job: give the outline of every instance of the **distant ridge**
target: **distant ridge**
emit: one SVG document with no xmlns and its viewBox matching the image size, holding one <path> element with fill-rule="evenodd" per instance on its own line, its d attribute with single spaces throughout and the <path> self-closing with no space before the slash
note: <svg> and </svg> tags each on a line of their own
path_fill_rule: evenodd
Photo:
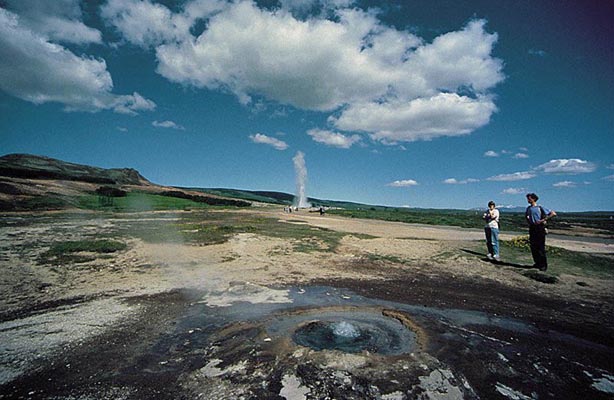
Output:
<svg viewBox="0 0 614 400">
<path fill-rule="evenodd" d="M 257 191 L 223 188 L 183 188 L 191 190 L 228 197 L 274 204 L 287 205 L 292 205 L 295 199 L 295 195 L 283 192 L 271 191 Z M 307 200 L 315 207 L 321 206 L 342 208 L 347 209 L 384 209 L 382 210 L 402 208 L 398 207 L 372 205 L 348 201 L 330 200 L 308 197 Z"/>
<path fill-rule="evenodd" d="M 44 156 L 25 154 L 8 154 L 0 158 L 0 211 L 51 210 L 88 207 L 83 205 L 83 198 L 92 197 L 106 198 L 109 206 L 113 204 L 112 198 L 126 197 L 130 193 L 140 193 L 144 195 L 156 195 L 168 198 L 181 199 L 186 204 L 202 203 L 210 205 L 241 207 L 251 206 L 251 202 L 222 196 L 158 185 L 149 181 L 133 168 L 116 168 L 108 169 L 72 163 Z"/>
<path fill-rule="evenodd" d="M 142 185 L 151 183 L 136 170 L 131 168 L 113 169 L 106 169 L 71 163 L 43 156 L 24 154 L 10 154 L 0 157 L 0 176 L 29 179 L 48 179 L 76 181 L 104 184 Z"/>
<path fill-rule="evenodd" d="M 497 206 L 497 208 L 500 212 L 505 213 L 524 213 L 526 209 L 526 206 Z M 487 209 L 486 205 L 483 207 L 476 207 L 469 209 L 472 210 L 479 211 L 483 211 Z"/>
</svg>

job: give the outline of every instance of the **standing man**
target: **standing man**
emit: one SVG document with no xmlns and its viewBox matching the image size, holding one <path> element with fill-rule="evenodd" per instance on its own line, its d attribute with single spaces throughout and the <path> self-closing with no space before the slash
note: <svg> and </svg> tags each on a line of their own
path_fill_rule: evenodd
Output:
<svg viewBox="0 0 614 400">
<path fill-rule="evenodd" d="M 538 268 L 541 272 L 547 270 L 547 262 L 545 246 L 546 236 L 546 219 L 556 216 L 556 212 L 543 207 L 537 204 L 539 197 L 534 193 L 530 193 L 526 195 L 529 205 L 526 210 L 525 214 L 529 227 L 529 236 L 530 246 L 534 263 L 534 268 Z"/>
<path fill-rule="evenodd" d="M 490 260 L 500 261 L 499 250 L 499 212 L 494 201 L 490 201 L 488 204 L 488 209 L 483 216 L 486 222 L 485 229 L 484 227 L 488 253 L 487 256 Z"/>
</svg>

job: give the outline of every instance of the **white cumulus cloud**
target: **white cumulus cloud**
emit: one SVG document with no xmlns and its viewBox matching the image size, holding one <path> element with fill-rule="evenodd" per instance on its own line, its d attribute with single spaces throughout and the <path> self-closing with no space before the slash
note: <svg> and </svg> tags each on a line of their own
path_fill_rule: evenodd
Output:
<svg viewBox="0 0 614 400">
<path fill-rule="evenodd" d="M 529 158 L 528 154 L 524 153 L 516 153 L 514 156 L 515 159 L 524 159 Z"/>
<path fill-rule="evenodd" d="M 131 95 L 117 95 L 112 93 L 113 83 L 104 60 L 84 55 L 78 56 L 62 46 L 51 42 L 44 36 L 21 24 L 19 16 L 0 7 L 0 89 L 14 96 L 36 104 L 51 102 L 63 103 L 67 111 L 95 111 L 110 109 L 119 113 L 134 114 L 138 111 L 155 109 L 155 103 L 135 92 Z"/>
<path fill-rule="evenodd" d="M 577 186 L 577 184 L 575 182 L 571 181 L 562 181 L 553 184 L 553 187 L 560 188 L 572 188 Z"/>
<path fill-rule="evenodd" d="M 484 154 L 485 157 L 499 157 L 499 153 L 495 152 L 497 151 L 490 150 L 488 152 L 487 150 Z"/>
<path fill-rule="evenodd" d="M 37 32 L 41 35 L 53 41 L 79 44 L 96 43 L 102 43 L 102 36 L 99 30 L 86 26 L 81 20 L 83 17 L 80 4 L 81 0 L 57 0 L 51 1 L 29 0 L 4 0 L 8 10 L 20 15 L 20 22 L 24 27 Z"/>
<path fill-rule="evenodd" d="M 487 124 L 496 109 L 491 91 L 503 79 L 502 62 L 491 55 L 498 34 L 486 33 L 484 20 L 471 21 L 462 29 L 441 35 L 429 43 L 412 33 L 386 25 L 379 20 L 376 12 L 352 8 L 349 0 L 284 0 L 280 9 L 262 9 L 253 1 L 228 2 L 199 0 L 186 3 L 177 13 L 164 6 L 147 0 L 110 0 L 102 9 L 102 16 L 122 34 L 125 40 L 142 47 L 154 47 L 158 63 L 157 72 L 171 81 L 200 88 L 228 91 L 234 94 L 242 104 L 257 104 L 260 98 L 301 109 L 335 113 L 328 120 L 338 130 L 368 133 L 373 139 L 388 143 L 431 139 L 441 136 L 465 135 Z M 316 6 L 325 6 L 327 12 L 298 17 L 292 13 L 297 10 L 307 10 Z M 190 31 L 200 19 L 207 22 L 203 32 Z"/>
<path fill-rule="evenodd" d="M 360 141 L 361 139 L 360 135 L 355 135 L 347 136 L 340 133 L 330 131 L 326 130 L 316 129 L 312 129 L 306 132 L 315 142 L 322 143 L 328 146 L 341 148 L 346 149 L 350 148 L 354 144 Z"/>
<path fill-rule="evenodd" d="M 344 130 L 370 132 L 373 139 L 388 143 L 395 143 L 402 141 L 429 140 L 441 136 L 454 136 L 468 134 L 479 127 L 487 124 L 496 107 L 491 100 L 484 98 L 473 99 L 453 93 L 441 93 L 429 98 L 420 98 L 406 102 L 402 101 L 359 103 L 348 106 L 339 117 L 331 117 L 330 121 L 337 127 Z"/>
<path fill-rule="evenodd" d="M 448 184 L 457 184 L 461 185 L 466 184 L 479 182 L 479 179 L 470 178 L 462 180 L 458 180 L 454 178 L 448 178 L 443 181 L 443 183 Z"/>
<path fill-rule="evenodd" d="M 309 14 L 316 13 L 322 14 L 335 9 L 348 7 L 354 3 L 354 0 L 280 0 L 279 2 L 282 8 L 289 11 L 298 16 L 308 16 Z"/>
<path fill-rule="evenodd" d="M 506 189 L 505 189 L 501 192 L 502 194 L 515 195 L 522 194 L 526 192 L 526 189 L 522 188 L 508 188 Z"/>
<path fill-rule="evenodd" d="M 261 133 L 257 133 L 257 134 L 248 136 L 254 143 L 263 144 L 269 145 L 280 151 L 289 148 L 288 144 L 278 139 L 270 137 Z"/>
<path fill-rule="evenodd" d="M 494 176 L 487 178 L 487 180 L 492 181 L 515 181 L 533 179 L 536 175 L 535 173 L 527 171 L 517 172 L 509 174 L 502 174 Z"/>
<path fill-rule="evenodd" d="M 540 171 L 547 174 L 572 174 L 589 173 L 596 170 L 596 166 L 594 163 L 579 159 L 554 159 L 535 168 L 536 171 Z"/>
<path fill-rule="evenodd" d="M 126 40 L 134 44 L 145 48 L 154 47 L 163 43 L 189 41 L 193 38 L 189 29 L 200 19 L 205 19 L 228 6 L 225 1 L 211 0 L 196 0 L 188 2 L 184 7 L 181 13 L 174 13 L 164 5 L 147 0 L 110 0 L 101 7 L 101 16 L 121 33 Z"/>
<path fill-rule="evenodd" d="M 610 175 L 603 177 L 602 180 L 613 182 L 614 182 L 614 175 Z"/>
<path fill-rule="evenodd" d="M 183 126 L 169 120 L 161 121 L 154 120 L 152 123 L 153 127 L 166 128 L 181 130 L 186 130 Z"/>
<path fill-rule="evenodd" d="M 414 186 L 418 185 L 417 181 L 416 181 L 412 179 L 408 179 L 406 180 L 398 180 L 387 184 L 387 186 L 396 187 L 407 187 Z"/>
</svg>

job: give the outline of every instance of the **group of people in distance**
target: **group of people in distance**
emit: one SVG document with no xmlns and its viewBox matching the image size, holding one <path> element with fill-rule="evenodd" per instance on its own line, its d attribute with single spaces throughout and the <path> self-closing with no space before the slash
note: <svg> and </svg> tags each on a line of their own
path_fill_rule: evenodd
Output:
<svg viewBox="0 0 614 400">
<path fill-rule="evenodd" d="M 545 245 L 547 232 L 546 225 L 547 219 L 556 216 L 556 212 L 536 204 L 539 198 L 535 193 L 528 193 L 526 196 L 529 206 L 526 208 L 525 215 L 529 228 L 529 237 L 530 247 L 534 263 L 533 267 L 543 271 L 547 270 L 547 261 Z M 500 214 L 494 201 L 488 202 L 488 210 L 483 214 L 486 224 L 484 228 L 488 253 L 487 254 L 488 259 L 496 261 L 500 261 L 499 245 L 499 222 Z"/>
</svg>

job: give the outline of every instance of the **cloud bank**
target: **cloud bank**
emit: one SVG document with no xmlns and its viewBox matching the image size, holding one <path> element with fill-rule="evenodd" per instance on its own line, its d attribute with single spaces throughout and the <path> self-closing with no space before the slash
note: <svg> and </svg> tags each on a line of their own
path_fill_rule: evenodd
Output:
<svg viewBox="0 0 614 400">
<path fill-rule="evenodd" d="M 49 40 L 54 41 L 77 44 L 102 43 L 102 35 L 99 30 L 86 26 L 81 20 L 83 16 L 80 5 L 80 0 L 57 0 L 51 1 L 29 0 L 4 0 L 7 8 L 20 16 L 20 23 L 25 28 L 35 31 Z"/>
<path fill-rule="evenodd" d="M 378 18 L 377 12 L 348 8 L 350 1 L 283 1 L 281 9 L 262 9 L 250 1 L 227 2 L 198 0 L 189 2 L 177 13 L 162 5 L 146 0 L 111 0 L 102 7 L 102 17 L 120 33 L 125 41 L 147 49 L 154 48 L 158 64 L 156 72 L 173 82 L 204 89 L 226 91 L 234 94 L 243 105 L 253 104 L 261 99 L 302 109 L 330 113 L 328 123 L 339 131 L 362 132 L 383 143 L 392 143 L 431 139 L 442 136 L 466 135 L 488 123 L 496 108 L 491 91 L 503 79 L 502 62 L 491 55 L 498 34 L 486 33 L 484 20 L 472 20 L 462 29 L 441 35 L 429 43 L 412 33 L 385 25 Z M 203 32 L 192 32 L 198 21 L 207 21 Z M 309 14 L 315 5 L 321 6 L 318 15 Z"/>
<path fill-rule="evenodd" d="M 137 93 L 125 95 L 112 94 L 113 82 L 104 60 L 84 55 L 78 56 L 66 48 L 50 41 L 50 37 L 70 38 L 69 30 L 76 27 L 75 35 L 80 28 L 76 25 L 65 25 L 67 31 L 51 34 L 44 30 L 40 32 L 33 30 L 16 14 L 0 7 L 0 89 L 23 100 L 37 104 L 56 102 L 64 104 L 66 111 L 98 111 L 107 109 L 126 114 L 135 114 L 139 111 L 155 109 L 156 104 Z M 95 37 L 83 40 L 96 41 Z M 41 27 L 48 30 L 48 26 L 43 24 Z"/>
</svg>

